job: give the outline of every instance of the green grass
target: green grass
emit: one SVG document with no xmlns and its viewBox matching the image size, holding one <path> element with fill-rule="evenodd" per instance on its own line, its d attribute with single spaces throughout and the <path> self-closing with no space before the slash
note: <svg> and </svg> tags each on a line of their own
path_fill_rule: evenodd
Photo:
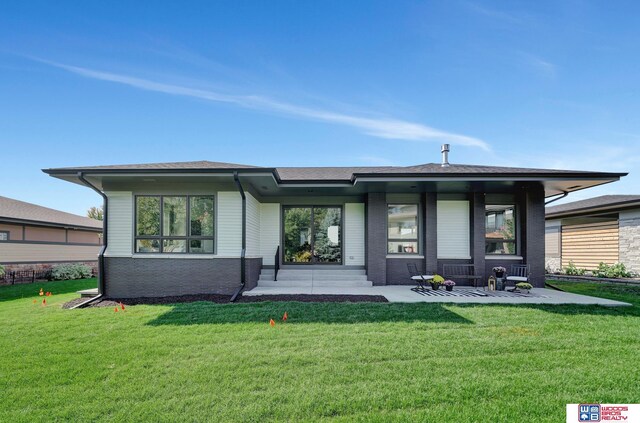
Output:
<svg viewBox="0 0 640 423">
<path fill-rule="evenodd" d="M 352 304 L 302 303 L 261 303 L 225 305 L 206 303 L 128 307 L 125 313 L 108 308 L 63 311 L 61 304 L 75 297 L 74 290 L 95 286 L 95 280 L 0 287 L 0 421 L 236 421 L 517 421 L 556 422 L 565 420 L 565 403 L 590 402 L 619 403 L 637 402 L 640 395 L 640 288 L 580 283 L 557 283 L 567 290 L 632 302 L 634 307 L 610 308 L 595 306 L 531 306 L 356 303 Z M 40 287 L 53 292 L 46 307 L 42 307 L 37 292 Z M 287 310 L 290 322 L 269 327 L 269 317 L 278 318 Z"/>
</svg>

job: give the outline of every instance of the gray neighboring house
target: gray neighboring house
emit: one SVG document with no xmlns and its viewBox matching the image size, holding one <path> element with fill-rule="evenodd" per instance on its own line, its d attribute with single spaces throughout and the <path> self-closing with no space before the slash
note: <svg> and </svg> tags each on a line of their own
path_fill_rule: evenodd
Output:
<svg viewBox="0 0 640 423">
<path fill-rule="evenodd" d="M 546 266 L 548 271 L 556 271 L 564 268 L 571 262 L 578 267 L 593 270 L 601 262 L 612 264 L 620 262 L 633 272 L 640 273 L 640 195 L 605 195 L 546 208 Z"/>
<path fill-rule="evenodd" d="M 101 244 L 102 222 L 92 219 L 22 201 L 0 196 L 0 264 L 4 265 L 7 271 L 26 270 L 44 270 L 57 264 L 76 262 L 84 263 L 96 268 Z"/>
<path fill-rule="evenodd" d="M 485 280 L 495 265 L 529 264 L 532 284 L 544 287 L 545 261 L 545 198 L 615 181 L 626 174 L 595 172 L 449 164 L 443 153 L 443 162 L 401 167 L 264 167 L 205 161 L 44 169 L 50 176 L 93 188 L 105 199 L 105 246 L 99 290 L 109 297 L 165 296 L 204 293 L 230 294 L 257 286 L 259 280 L 286 285 L 294 278 L 331 279 L 332 284 L 349 283 L 351 278 L 372 285 L 410 284 L 407 263 L 415 263 L 422 272 L 441 272 L 446 263 L 474 264 L 479 275 Z M 284 276 L 272 281 L 277 267 Z"/>
</svg>

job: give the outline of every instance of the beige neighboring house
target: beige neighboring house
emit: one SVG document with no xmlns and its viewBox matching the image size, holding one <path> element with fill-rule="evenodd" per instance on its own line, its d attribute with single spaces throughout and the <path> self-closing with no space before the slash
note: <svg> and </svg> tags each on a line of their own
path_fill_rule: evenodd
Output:
<svg viewBox="0 0 640 423">
<path fill-rule="evenodd" d="M 546 208 L 546 269 L 552 272 L 568 266 L 571 261 L 576 267 L 594 270 L 601 261 L 610 265 L 621 261 L 631 272 L 640 273 L 640 195 L 606 195 Z"/>
<path fill-rule="evenodd" d="M 4 265 L 7 271 L 24 270 L 42 270 L 60 263 L 67 263 L 78 262 L 85 263 L 95 268 L 101 244 L 102 222 L 97 220 L 60 211 L 5 197 L 0 196 L 0 264 Z"/>
</svg>

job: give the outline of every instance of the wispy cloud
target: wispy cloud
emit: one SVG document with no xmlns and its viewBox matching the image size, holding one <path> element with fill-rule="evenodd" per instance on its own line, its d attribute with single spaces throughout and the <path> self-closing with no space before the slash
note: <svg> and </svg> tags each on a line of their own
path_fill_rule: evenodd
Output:
<svg viewBox="0 0 640 423">
<path fill-rule="evenodd" d="M 538 56 L 529 53 L 521 52 L 520 54 L 523 59 L 528 66 L 532 68 L 537 72 L 545 76 L 550 77 L 555 77 L 557 72 L 557 66 L 554 64 Z"/>
<path fill-rule="evenodd" d="M 473 2 L 464 2 L 468 9 L 476 13 L 487 17 L 504 21 L 516 24 L 522 22 L 522 19 L 515 15 L 511 13 L 500 10 L 485 7 Z"/>
<path fill-rule="evenodd" d="M 357 129 L 366 134 L 380 138 L 415 141 L 442 141 L 454 144 L 480 148 L 487 151 L 491 149 L 485 141 L 472 137 L 437 129 L 423 124 L 387 117 L 366 117 L 298 105 L 279 101 L 268 97 L 256 95 L 237 95 L 150 80 L 127 75 L 119 74 L 38 59 L 33 59 L 87 78 L 117 83 L 144 90 L 173 95 L 196 98 L 213 102 L 225 103 L 249 109 L 280 113 L 291 116 L 347 126 Z"/>
</svg>

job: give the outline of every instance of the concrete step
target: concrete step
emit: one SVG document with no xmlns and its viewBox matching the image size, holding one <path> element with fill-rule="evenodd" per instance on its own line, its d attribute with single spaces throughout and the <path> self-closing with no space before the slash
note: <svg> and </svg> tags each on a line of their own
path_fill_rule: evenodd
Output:
<svg viewBox="0 0 640 423">
<path fill-rule="evenodd" d="M 347 288 L 358 287 L 372 287 L 372 282 L 364 280 L 354 281 L 333 281 L 329 280 L 323 281 L 297 280 L 280 280 L 276 281 L 270 280 L 260 280 L 257 285 L 259 287 L 289 287 L 308 288 L 315 287 L 313 288 L 330 287 L 343 287 Z"/>
<path fill-rule="evenodd" d="M 270 280 L 259 280 L 257 285 L 260 287 L 305 287 L 312 288 L 312 280 L 280 280 L 276 281 Z"/>
<path fill-rule="evenodd" d="M 326 287 L 369 287 L 373 286 L 371 281 L 363 280 L 346 280 L 342 281 L 334 280 L 321 280 L 323 281 L 315 280 L 313 282 L 313 288 Z"/>
</svg>

